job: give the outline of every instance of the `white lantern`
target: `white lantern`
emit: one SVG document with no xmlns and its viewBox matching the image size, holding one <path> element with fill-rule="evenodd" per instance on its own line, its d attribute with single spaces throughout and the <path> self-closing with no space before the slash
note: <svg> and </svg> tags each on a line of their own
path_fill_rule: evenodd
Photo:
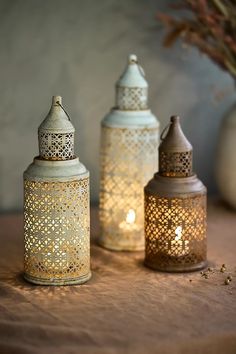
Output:
<svg viewBox="0 0 236 354">
<path fill-rule="evenodd" d="M 123 74 L 116 85 L 116 107 L 112 109 L 104 118 L 101 125 L 101 171 L 100 194 L 100 223 L 101 229 L 100 244 L 109 249 L 116 250 L 127 250 L 132 251 L 144 249 L 144 219 L 143 188 L 158 167 L 158 158 L 157 154 L 159 134 L 159 123 L 155 117 L 148 108 L 147 100 L 148 98 L 148 85 L 145 79 L 143 69 L 139 66 L 136 55 L 130 55 L 128 59 L 128 64 Z"/>
<path fill-rule="evenodd" d="M 27 280 L 35 284 L 55 285 L 78 284 L 83 283 L 91 277 L 90 266 L 89 195 L 89 173 L 85 167 L 74 154 L 74 128 L 62 106 L 60 96 L 54 96 L 49 113 L 38 129 L 40 156 L 35 158 L 33 162 L 24 173 L 24 275 Z"/>
</svg>

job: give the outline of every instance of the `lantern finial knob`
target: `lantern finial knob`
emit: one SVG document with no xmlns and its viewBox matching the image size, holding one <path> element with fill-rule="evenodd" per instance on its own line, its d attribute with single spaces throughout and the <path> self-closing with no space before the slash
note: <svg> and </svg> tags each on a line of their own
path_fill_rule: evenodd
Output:
<svg viewBox="0 0 236 354">
<path fill-rule="evenodd" d="M 62 97 L 57 95 L 55 96 L 53 96 L 52 99 L 52 105 L 58 105 L 58 102 L 61 106 L 62 102 Z"/>
<path fill-rule="evenodd" d="M 180 122 L 180 117 L 176 115 L 173 116 L 172 115 L 170 119 L 171 123 L 175 123 Z"/>
<path fill-rule="evenodd" d="M 138 59 L 136 55 L 134 54 L 130 54 L 128 57 L 128 64 L 132 64 L 136 63 L 137 64 L 138 63 Z"/>
<path fill-rule="evenodd" d="M 170 177 L 188 177 L 192 175 L 192 146 L 185 136 L 181 128 L 180 121 L 180 117 L 176 115 L 170 118 L 170 124 L 163 130 L 161 139 L 162 141 L 159 147 L 159 174 L 163 176 Z M 168 130 L 165 136 L 163 137 L 164 133 L 168 128 Z"/>
</svg>

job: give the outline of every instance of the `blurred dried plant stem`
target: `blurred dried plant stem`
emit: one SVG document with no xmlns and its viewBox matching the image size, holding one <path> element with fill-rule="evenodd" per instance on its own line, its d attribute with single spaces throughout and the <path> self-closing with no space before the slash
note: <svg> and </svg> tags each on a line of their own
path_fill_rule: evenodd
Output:
<svg viewBox="0 0 236 354">
<path fill-rule="evenodd" d="M 157 18 L 169 28 L 168 32 L 164 40 L 164 46 L 169 47 L 175 42 L 178 37 L 182 38 L 184 42 L 196 46 L 199 50 L 207 55 L 222 68 L 235 78 L 236 76 L 236 0 L 183 0 L 175 5 L 171 7 L 181 12 L 178 13 L 179 17 L 174 17 L 166 14 L 160 13 L 157 14 Z"/>
</svg>

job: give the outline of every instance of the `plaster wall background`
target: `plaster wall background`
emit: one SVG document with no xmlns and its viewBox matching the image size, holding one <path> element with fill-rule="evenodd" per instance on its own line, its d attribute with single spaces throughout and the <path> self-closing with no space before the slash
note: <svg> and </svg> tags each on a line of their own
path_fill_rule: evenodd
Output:
<svg viewBox="0 0 236 354">
<path fill-rule="evenodd" d="M 33 0 L 0 0 L 0 182 L 0 211 L 20 210 L 22 206 L 22 172 L 38 153 L 37 140 L 37 128 L 49 110 L 52 95 L 62 95 L 64 105 L 71 117 L 76 130 L 76 150 L 81 160 L 91 172 L 91 197 L 93 202 L 98 201 L 99 177 L 99 129 L 101 119 L 114 104 L 114 85 L 124 68 L 128 53 L 136 53 L 144 69 L 150 86 L 149 99 L 151 109 L 158 117 L 163 129 L 172 114 L 179 114 L 182 118 L 183 129 L 194 147 L 194 163 L 195 171 L 207 186 L 210 193 L 217 193 L 214 176 L 214 165 L 217 158 L 216 145 L 220 124 L 223 116 L 232 105 L 235 99 L 233 80 L 193 48 L 183 48 L 180 42 L 171 49 L 167 50 L 162 47 L 163 31 L 155 19 L 155 15 L 158 10 L 166 11 L 173 1 L 159 0 L 51 0 L 44 1 Z M 222 91 L 226 92 L 225 97 L 216 103 L 215 94 Z"/>
</svg>

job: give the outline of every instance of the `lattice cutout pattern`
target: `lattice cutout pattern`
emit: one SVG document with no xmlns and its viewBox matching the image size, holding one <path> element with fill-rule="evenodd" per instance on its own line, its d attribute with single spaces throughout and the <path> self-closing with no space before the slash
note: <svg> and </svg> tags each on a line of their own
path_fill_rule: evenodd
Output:
<svg viewBox="0 0 236 354">
<path fill-rule="evenodd" d="M 148 108 L 147 105 L 147 101 L 148 89 L 146 88 L 134 88 L 122 87 L 118 87 L 117 90 L 117 107 L 121 110 L 145 110 Z"/>
<path fill-rule="evenodd" d="M 146 249 L 146 257 L 147 263 L 155 267 L 163 270 L 169 266 L 177 266 L 181 265 L 186 266 L 197 264 L 206 260 L 206 195 L 201 195 L 185 198 L 168 198 L 156 197 L 146 194 L 145 197 L 145 227 Z"/>
<path fill-rule="evenodd" d="M 45 159 L 48 160 L 68 160 L 74 158 L 74 133 L 64 133 L 66 134 L 50 133 L 40 132 L 39 135 L 39 148 L 40 156 Z"/>
<path fill-rule="evenodd" d="M 42 182 L 25 180 L 24 184 L 25 188 L 24 205 L 24 236 L 25 244 L 24 265 L 25 273 L 30 276 L 45 280 L 56 279 L 54 281 L 78 278 L 89 273 L 90 267 L 90 261 L 89 220 L 89 181 L 86 177 L 85 179 L 67 182 Z"/>
<path fill-rule="evenodd" d="M 159 172 L 162 176 L 173 177 L 187 177 L 192 175 L 192 151 L 185 152 L 179 153 L 169 153 L 161 151 L 160 153 L 159 162 Z"/>
<path fill-rule="evenodd" d="M 101 174 L 100 211 L 101 241 L 107 248 L 132 250 L 144 248 L 144 215 L 143 188 L 153 175 L 157 169 L 158 161 L 158 154 L 157 150 L 158 142 L 158 129 L 125 129 L 102 127 L 101 166 Z"/>
</svg>

